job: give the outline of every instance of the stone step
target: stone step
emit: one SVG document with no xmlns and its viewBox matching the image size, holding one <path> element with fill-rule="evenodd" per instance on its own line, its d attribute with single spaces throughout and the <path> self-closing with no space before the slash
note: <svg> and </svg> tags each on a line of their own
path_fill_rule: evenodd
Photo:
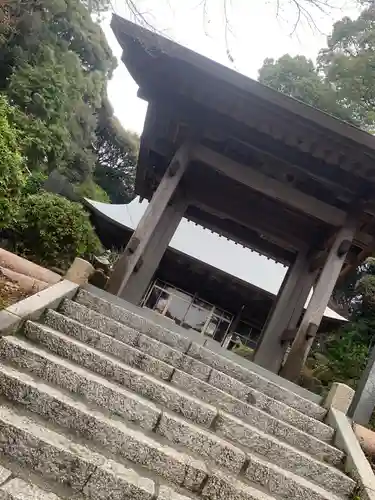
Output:
<svg viewBox="0 0 375 500">
<path fill-rule="evenodd" d="M 255 457 L 249 457 L 248 465 L 244 473 L 249 480 L 255 482 L 259 486 L 265 487 L 269 493 L 280 499 L 289 500 L 291 499 L 296 500 L 321 500 L 324 498 L 332 500 L 340 498 L 337 495 L 327 491 L 318 486 L 314 485 L 305 479 L 297 476 L 294 473 L 285 471 L 276 465 L 271 464 Z M 350 499 L 354 490 L 354 486 L 351 491 L 346 493 L 342 498 Z"/>
<path fill-rule="evenodd" d="M 1 465 L 0 466 L 0 485 L 2 485 L 8 481 L 11 478 L 12 472 L 6 468 Z"/>
<path fill-rule="evenodd" d="M 305 478 L 319 486 L 323 487 L 335 494 L 344 496 L 351 494 L 356 484 L 343 473 L 334 467 L 314 459 L 308 455 L 293 448 L 282 444 L 276 439 L 258 432 L 240 421 L 236 422 L 232 417 L 225 414 L 219 414 L 213 430 L 216 434 L 213 439 L 212 433 L 202 430 L 178 417 L 164 412 L 158 426 L 157 432 L 167 438 L 170 442 L 183 445 L 222 466 L 227 459 L 222 453 L 229 454 L 228 450 L 222 451 L 224 440 L 218 442 L 218 437 L 224 438 L 226 433 L 231 441 L 226 425 L 231 429 L 236 428 L 237 432 L 245 430 L 247 439 L 246 443 L 237 435 L 237 446 L 249 456 L 254 453 L 261 456 L 285 470 Z M 254 438 L 252 442 L 249 438 L 249 434 L 252 430 Z"/>
<path fill-rule="evenodd" d="M 0 500 L 62 500 L 58 496 L 51 492 L 47 492 L 43 490 L 37 486 L 23 480 L 19 478 L 14 478 L 0 486 Z"/>
<path fill-rule="evenodd" d="M 270 435 L 265 433 L 254 427 L 231 415 L 220 412 L 215 422 L 215 433 L 238 446 L 242 449 L 263 458 L 272 463 L 279 465 L 284 469 L 295 473 L 329 489 L 336 491 L 345 491 L 352 482 L 347 476 L 334 466 L 340 466 L 344 457 L 342 452 L 338 455 L 316 454 L 315 457 L 284 442 Z"/>
<path fill-rule="evenodd" d="M 332 440 L 334 432 L 332 428 L 280 402 L 269 397 L 233 378 L 198 362 L 182 353 L 178 363 L 181 370 L 190 374 L 199 380 L 206 380 L 211 385 L 229 394 L 266 412 L 271 415 L 292 425 L 320 439 L 328 442 Z M 127 339 L 123 337 L 119 340 L 93 329 L 57 312 L 50 310 L 45 316 L 44 323 L 49 327 L 73 337 L 84 343 L 115 356 L 119 358 L 127 364 L 138 368 L 154 375 L 164 380 L 171 380 L 175 367 L 160 360 L 160 353 L 156 358 L 141 350 L 145 342 L 138 342 L 135 336 L 131 336 L 132 345 L 123 342 Z M 198 364 L 203 366 L 208 370 L 204 371 Z M 135 343 L 137 348 L 133 347 Z"/>
<path fill-rule="evenodd" d="M 189 430 L 184 442 L 200 456 L 195 458 L 184 450 L 177 451 L 159 441 L 155 434 L 148 436 L 137 430 L 130 428 L 122 421 L 108 417 L 101 412 L 90 409 L 84 403 L 76 401 L 57 390 L 43 384 L 34 382 L 29 376 L 6 367 L 1 371 L 5 397 L 18 404 L 22 405 L 29 411 L 35 412 L 54 425 L 66 428 L 88 441 L 94 443 L 111 454 L 111 458 L 119 456 L 145 468 L 170 482 L 194 492 L 199 492 L 207 476 L 215 473 L 215 469 L 201 460 L 202 457 L 219 464 L 237 477 L 243 469 L 246 477 L 256 484 L 264 487 L 281 498 L 321 500 L 336 497 L 306 480 L 260 459 L 245 453 L 231 445 L 223 442 L 206 432 L 193 436 L 190 429 L 183 428 L 180 421 L 172 415 L 163 415 L 154 430 L 156 434 L 166 436 L 171 428 L 175 428 L 175 435 L 184 430 Z M 353 485 L 342 493 L 347 496 L 353 492 Z"/>
<path fill-rule="evenodd" d="M 74 493 L 82 494 L 83 498 L 95 500 L 105 500 L 109 499 L 118 500 L 155 500 L 155 484 L 151 479 L 141 476 L 133 470 L 106 458 L 77 443 L 71 441 L 61 434 L 46 428 L 29 417 L 21 415 L 13 409 L 0 405 L 0 455 L 10 459 L 40 475 L 46 480 L 68 487 Z"/>
<path fill-rule="evenodd" d="M 306 415 L 319 420 L 323 420 L 327 414 L 327 410 L 319 405 L 300 396 L 285 388 L 280 386 L 244 367 L 207 349 L 172 331 L 161 327 L 153 322 L 124 309 L 84 290 L 80 290 L 76 298 L 76 303 L 81 304 L 92 311 L 74 309 L 73 303 L 65 301 L 62 309 L 65 314 L 104 333 L 119 331 L 119 326 L 115 324 L 117 322 L 146 335 L 188 355 L 193 358 L 234 378 L 248 385 L 270 397 L 282 402 Z"/>
<path fill-rule="evenodd" d="M 143 428 L 135 431 L 121 420 L 97 409 L 89 407 L 85 402 L 74 399 L 60 390 L 38 381 L 33 380 L 30 375 L 17 371 L 9 366 L 1 366 L 0 371 L 1 394 L 11 401 L 23 406 L 29 411 L 38 414 L 59 426 L 74 430 L 86 439 L 96 442 L 112 452 L 121 455 L 131 460 L 132 450 L 126 450 L 132 447 L 137 440 L 141 439 Z M 185 434 L 190 441 L 180 442 L 203 458 L 207 459 L 236 474 L 240 472 L 246 460 L 246 454 L 238 448 L 208 432 L 192 426 L 172 414 L 163 412 L 153 428 L 148 430 L 163 437 L 168 437 L 167 424 L 176 435 L 176 428 L 185 429 Z M 144 436 L 145 455 L 157 456 L 154 448 L 158 447 L 156 443 L 147 442 L 151 440 Z M 181 460 L 181 457 L 174 457 L 174 452 L 168 447 L 160 446 L 159 454 Z M 170 443 L 176 444 L 176 440 L 170 439 Z M 157 462 L 162 463 L 163 459 L 159 457 Z M 146 434 L 151 437 L 151 432 Z M 169 474 L 168 469 L 164 473 Z M 168 468 L 166 464 L 162 465 Z"/>
<path fill-rule="evenodd" d="M 60 309 L 60 317 L 56 316 L 58 313 L 52 310 L 48 311 L 45 316 L 45 323 L 58 330 L 68 333 L 69 325 L 67 320 L 75 321 L 82 325 L 110 336 L 117 340 L 133 347 L 176 368 L 180 369 L 195 376 L 195 377 L 207 381 L 212 369 L 212 368 L 206 364 L 200 362 L 178 350 L 175 349 L 145 334 L 143 334 L 120 323 L 110 320 L 110 324 L 107 329 L 102 323 L 103 316 L 77 303 L 67 300 L 62 305 Z"/>
<path fill-rule="evenodd" d="M 25 334 L 29 339 L 42 345 L 53 353 L 71 360 L 136 392 L 153 400 L 164 402 L 168 394 L 163 388 L 172 387 L 167 384 L 160 386 L 162 382 L 147 374 L 125 364 L 121 361 L 64 334 L 56 331 L 44 325 L 28 321 L 25 327 Z M 175 370 L 171 380 L 170 384 L 179 388 L 178 393 L 183 394 L 187 392 L 198 401 L 203 401 L 219 408 L 238 417 L 245 419 L 248 423 L 289 443 L 296 447 L 316 456 L 323 454 L 327 456 L 336 456 L 337 450 L 328 443 L 322 441 L 299 429 L 229 395 L 179 370 Z M 154 396 L 156 388 L 158 399 Z"/>
<path fill-rule="evenodd" d="M 109 358 L 97 358 L 99 369 L 91 371 L 92 367 L 89 363 L 73 364 L 17 337 L 8 336 L 0 338 L 0 358 L 3 363 L 9 363 L 21 369 L 29 371 L 44 380 L 75 393 L 99 406 L 109 405 L 114 412 L 147 428 L 152 426 L 154 421 L 159 418 L 160 412 L 150 401 L 155 402 L 170 410 L 180 414 L 186 418 L 205 427 L 210 427 L 217 415 L 217 410 L 212 406 L 198 400 L 133 368 L 113 364 Z M 119 386 L 108 381 L 109 379 L 120 384 Z M 98 377 L 95 373 L 99 373 L 103 377 Z M 133 392 L 126 391 L 124 387 Z M 144 397 L 138 398 L 137 395 Z"/>
<path fill-rule="evenodd" d="M 28 416 L 21 414 L 13 408 L 0 405 L 0 451 L 2 455 L 16 460 L 47 479 L 67 486 L 86 499 L 105 500 L 155 500 L 162 497 L 160 493 L 166 497 L 179 499 L 169 489 L 159 487 L 158 482 L 139 472 L 92 450 L 88 447 L 78 443 L 53 430 L 47 428 Z M 181 473 L 178 466 L 172 480 L 185 489 L 195 489 L 200 498 L 212 500 L 275 500 L 271 496 L 225 474 L 207 470 L 203 464 L 191 459 L 185 465 L 185 474 Z M 140 435 L 140 440 L 134 451 L 134 457 L 159 470 L 162 474 L 172 476 L 172 470 L 166 471 L 158 461 L 159 455 L 145 454 L 142 448 L 145 437 Z M 131 444 L 126 442 L 126 448 L 130 454 Z M 181 499 L 193 497 L 182 494 Z M 232 495 L 228 495 L 228 490 Z"/>
<path fill-rule="evenodd" d="M 204 449 L 209 448 L 217 451 L 216 442 L 208 438 L 203 428 L 182 420 L 175 415 L 173 419 L 152 403 L 93 373 L 15 337 L 3 337 L 0 341 L 0 359 L 30 373 L 47 383 L 52 384 L 85 401 L 95 409 L 99 408 L 134 423 L 148 431 L 155 430 L 159 421 L 158 432 L 174 443 L 181 443 L 188 447 L 190 442 L 194 448 L 201 442 Z M 202 410 L 211 410 L 211 421 L 210 428 L 223 438 L 235 444 L 246 452 L 251 452 L 313 481 L 327 487 L 331 484 L 340 491 L 341 483 L 344 489 L 350 486 L 350 480 L 338 470 L 326 463 L 340 463 L 344 456 L 342 452 L 332 448 L 333 454 L 321 454 L 317 460 L 302 452 L 224 412 L 216 413 L 215 409 L 202 403 Z M 173 411 L 182 399 L 178 394 L 175 403 L 170 395 L 168 407 Z M 185 412 L 184 417 L 196 422 L 202 420 L 193 412 Z M 8 384 L 7 380 L 10 376 L 6 374 L 0 380 L 4 392 Z"/>
<path fill-rule="evenodd" d="M 258 424 L 267 427 L 263 430 L 267 430 L 270 423 L 270 416 L 283 424 L 291 426 L 308 434 L 309 436 L 328 443 L 332 440 L 334 433 L 332 428 L 301 413 L 257 391 L 248 389 L 248 387 L 220 372 L 213 370 L 207 383 L 176 369 L 171 379 L 171 383 L 185 390 L 195 397 L 211 404 L 215 404 L 226 412 L 231 413 L 253 424 L 258 423 L 258 419 L 264 420 Z"/>
</svg>

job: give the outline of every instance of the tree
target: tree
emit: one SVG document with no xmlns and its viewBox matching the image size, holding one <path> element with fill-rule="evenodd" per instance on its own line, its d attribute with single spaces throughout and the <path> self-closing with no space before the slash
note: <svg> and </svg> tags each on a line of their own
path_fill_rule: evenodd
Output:
<svg viewBox="0 0 375 500">
<path fill-rule="evenodd" d="M 375 3 L 371 2 L 354 21 L 347 16 L 335 24 L 331 35 L 328 39 L 328 47 L 321 51 L 318 60 L 319 69 L 324 73 L 327 80 L 335 88 L 340 105 L 349 110 L 353 118 L 365 129 L 374 132 L 375 112 Z"/>
<path fill-rule="evenodd" d="M 12 121 L 19 130 L 20 147 L 28 167 L 32 172 L 41 171 L 46 174 L 55 170 L 64 175 L 74 186 L 77 193 L 101 200 L 109 200 L 107 196 L 93 179 L 94 171 L 102 181 L 104 188 L 110 190 L 114 198 L 124 201 L 131 196 L 136 156 L 132 152 L 133 139 L 114 117 L 106 98 L 106 85 L 114 70 L 116 63 L 100 25 L 95 22 L 95 16 L 108 8 L 108 1 L 101 0 L 0 0 L 0 17 L 4 22 L 0 26 L 0 87 L 7 95 L 13 107 Z M 102 109 L 108 109 L 108 116 L 104 115 Z M 120 186 L 118 197 L 114 194 Z"/>
<path fill-rule="evenodd" d="M 308 60 L 302 56 L 293 57 L 286 55 L 275 61 L 271 59 L 266 60 L 259 73 L 259 80 L 263 83 L 340 118 L 371 132 L 375 131 L 375 3 L 369 2 L 356 20 L 345 17 L 333 26 L 332 34 L 328 37 L 327 46 L 321 50 L 315 67 L 312 61 Z"/>
<path fill-rule="evenodd" d="M 97 160 L 94 177 L 97 183 L 109 194 L 110 198 L 113 203 L 128 203 L 134 196 L 134 181 L 139 145 L 139 139 L 136 135 L 125 131 L 113 113 L 113 109 L 107 99 L 105 99 L 98 114 L 98 125 L 96 133 L 97 138 L 95 148 L 97 156 Z"/>
<path fill-rule="evenodd" d="M 266 59 L 262 67 L 259 71 L 259 81 L 264 84 L 272 88 L 306 103 L 321 110 L 354 124 L 355 120 L 350 111 L 339 102 L 337 92 L 330 82 L 326 80 L 324 76 L 319 73 L 313 62 L 301 55 L 293 57 L 287 54 L 277 60 L 271 59 Z"/>
<path fill-rule="evenodd" d="M 74 182 L 82 182 L 92 175 L 96 160 L 92 145 L 95 140 L 96 115 L 106 91 L 106 80 L 111 76 L 116 63 L 101 28 L 92 19 L 89 12 L 79 0 L 40 0 L 33 2 L 18 0 L 7 0 L 13 30 L 4 30 L 2 51 L 4 55 L 0 63 L 1 84 L 16 108 L 15 121 L 23 133 L 25 154 L 29 169 L 53 170 L 57 167 Z"/>
<path fill-rule="evenodd" d="M 10 223 L 13 216 L 18 207 L 18 203 L 25 180 L 25 176 L 23 170 L 24 159 L 19 149 L 19 131 L 11 126 L 10 119 L 12 110 L 4 96 L 0 96 L 0 229 L 2 229 Z"/>
</svg>

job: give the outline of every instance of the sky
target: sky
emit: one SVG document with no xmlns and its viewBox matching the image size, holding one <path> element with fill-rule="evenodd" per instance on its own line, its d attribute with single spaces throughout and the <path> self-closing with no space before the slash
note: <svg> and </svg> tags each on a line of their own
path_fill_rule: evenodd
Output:
<svg viewBox="0 0 375 500">
<path fill-rule="evenodd" d="M 227 13 L 230 30 L 225 30 L 226 23 L 223 8 L 223 0 L 206 0 L 206 15 L 203 8 L 204 0 L 137 0 L 140 10 L 145 13 L 150 24 L 166 36 L 187 47 L 250 77 L 256 79 L 265 58 L 271 57 L 276 59 L 286 53 L 293 55 L 302 54 L 309 58 L 315 59 L 320 49 L 325 46 L 327 37 L 334 22 L 346 15 L 356 15 L 355 10 L 348 7 L 344 0 L 333 0 L 334 6 L 330 12 L 325 14 L 314 11 L 317 28 L 310 28 L 306 22 L 301 22 L 293 34 L 297 14 L 289 0 L 279 0 L 280 12 L 276 13 L 277 0 L 227 0 L 227 5 L 232 6 Z M 101 23 L 109 43 L 120 64 L 108 86 L 108 94 L 114 108 L 114 112 L 125 128 L 141 135 L 143 127 L 147 104 L 137 97 L 137 86 L 121 61 L 121 50 L 110 28 L 109 18 Z M 231 270 L 225 269 L 234 275 L 277 294 L 287 268 L 247 249 L 236 248 L 236 255 Z M 188 253 L 200 259 L 209 252 L 212 256 L 212 266 L 220 267 L 217 263 L 224 258 L 217 255 L 219 236 L 201 228 L 201 236 Z M 124 6 L 124 0 L 114 0 L 113 6 L 116 13 L 132 20 L 131 14 Z M 191 241 L 194 234 L 192 224 L 184 221 L 184 239 Z M 220 252 L 233 254 L 235 243 L 226 241 L 226 245 L 220 244 Z"/>
<path fill-rule="evenodd" d="M 293 55 L 302 54 L 310 58 L 315 59 L 320 48 L 324 47 L 334 21 L 348 14 L 354 15 L 356 10 L 348 8 L 347 0 L 328 0 L 336 6 L 324 15 L 317 11 L 313 11 L 318 29 L 312 29 L 302 20 L 295 33 L 291 36 L 296 20 L 296 11 L 287 0 L 279 0 L 282 9 L 277 16 L 276 10 L 277 0 L 227 0 L 228 4 L 234 6 L 228 14 L 230 29 L 226 36 L 223 8 L 223 0 L 207 0 L 207 15 L 203 14 L 203 0 L 136 0 L 141 10 L 147 14 L 147 19 L 159 32 L 197 52 L 255 79 L 265 58 L 271 57 L 275 59 L 287 53 Z M 121 62 L 121 50 L 111 30 L 108 18 L 102 25 L 114 53 L 120 62 L 108 87 L 108 93 L 117 115 L 124 127 L 141 134 L 147 105 L 136 96 L 137 86 Z M 124 6 L 126 0 L 114 0 L 114 10 L 118 14 L 131 19 L 131 15 Z M 226 53 L 229 46 L 232 62 Z"/>
</svg>

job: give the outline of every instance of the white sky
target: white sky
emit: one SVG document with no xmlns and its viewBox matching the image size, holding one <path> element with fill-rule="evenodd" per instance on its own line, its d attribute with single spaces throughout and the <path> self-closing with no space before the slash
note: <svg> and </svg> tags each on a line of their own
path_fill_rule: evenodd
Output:
<svg viewBox="0 0 375 500">
<path fill-rule="evenodd" d="M 202 0 L 136 0 L 142 11 L 148 13 L 149 22 L 165 35 L 197 52 L 255 79 L 266 57 L 278 58 L 286 53 L 293 55 L 302 54 L 314 60 L 320 48 L 324 47 L 334 21 L 348 14 L 355 14 L 355 11 L 348 9 L 348 3 L 352 0 L 332 0 L 336 6 L 330 13 L 325 15 L 315 11 L 318 28 L 313 30 L 302 21 L 295 35 L 291 35 L 296 19 L 296 10 L 288 5 L 288 0 L 279 0 L 281 5 L 286 4 L 283 10 L 277 17 L 275 7 L 277 0 L 227 0 L 228 5 L 234 6 L 229 16 L 232 34 L 228 34 L 228 44 L 226 44 L 224 23 L 223 0 L 207 0 L 208 14 L 204 16 Z M 119 61 L 119 65 L 108 87 L 109 96 L 117 115 L 124 127 L 138 133 L 142 132 L 146 107 L 146 103 L 137 98 L 137 86 L 121 62 L 121 50 L 107 22 L 102 25 L 114 53 Z M 131 18 L 124 6 L 125 0 L 114 0 L 115 12 L 124 17 Z M 227 55 L 227 45 L 235 62 L 231 63 Z"/>
<path fill-rule="evenodd" d="M 290 35 L 296 20 L 296 12 L 288 4 L 288 0 L 280 0 L 281 6 L 285 1 L 285 7 L 277 18 L 275 8 L 276 0 L 228 0 L 228 5 L 234 6 L 229 14 L 231 30 L 226 44 L 224 26 L 223 1 L 215 0 L 207 0 L 208 14 L 204 16 L 201 0 L 136 0 L 142 11 L 148 13 L 148 20 L 158 31 L 197 52 L 255 79 L 266 57 L 278 58 L 286 53 L 293 55 L 302 54 L 310 58 L 315 59 L 320 48 L 324 47 L 334 21 L 346 15 L 356 15 L 355 10 L 349 10 L 345 0 L 334 0 L 336 6 L 328 16 L 315 12 L 319 30 L 312 30 L 307 25 L 302 23 L 294 35 Z M 125 128 L 141 134 L 143 127 L 147 104 L 143 101 L 137 98 L 137 86 L 121 61 L 121 50 L 110 28 L 109 21 L 103 22 L 103 28 L 112 50 L 120 62 L 108 87 L 108 93 L 116 114 Z M 244 248 L 233 263 L 232 273 L 268 290 L 276 292 L 281 284 L 285 271 L 284 267 Z M 215 256 L 218 248 L 218 236 L 202 229 L 206 233 L 200 255 L 199 242 L 194 242 L 194 252 L 187 252 L 198 258 L 202 257 L 210 246 L 213 257 L 212 265 L 217 265 Z M 124 17 L 131 18 L 124 6 L 124 0 L 115 0 L 115 12 Z M 227 46 L 235 63 L 231 63 L 227 55 Z M 234 244 L 227 241 L 229 253 Z M 189 234 L 189 224 L 185 230 Z M 186 238 L 191 240 L 190 235 L 186 234 Z"/>
</svg>

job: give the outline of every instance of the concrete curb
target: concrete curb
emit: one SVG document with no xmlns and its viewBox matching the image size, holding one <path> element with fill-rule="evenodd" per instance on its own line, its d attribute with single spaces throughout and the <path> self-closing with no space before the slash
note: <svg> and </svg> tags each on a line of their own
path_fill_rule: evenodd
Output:
<svg viewBox="0 0 375 500">
<path fill-rule="evenodd" d="M 64 298 L 72 298 L 79 289 L 78 285 L 67 280 L 63 280 L 19 302 L 8 307 L 0 312 L 0 336 L 14 333 L 27 319 L 38 319 L 47 308 L 56 309 Z"/>
<path fill-rule="evenodd" d="M 324 402 L 324 407 L 328 409 L 333 408 L 345 414 L 346 415 L 354 397 L 355 391 L 347 385 L 340 383 L 334 382 Z"/>
<path fill-rule="evenodd" d="M 77 284 L 82 285 L 86 284 L 89 278 L 95 271 L 95 269 L 91 263 L 83 259 L 76 257 L 73 263 L 68 270 L 65 276 L 65 279 Z"/>
<path fill-rule="evenodd" d="M 334 441 L 334 445 L 346 453 L 347 456 L 345 464 L 345 470 L 353 479 L 359 483 L 360 492 L 358 497 L 362 500 L 375 500 L 375 475 L 366 457 L 354 432 L 350 421 L 345 414 L 331 407 L 327 416 L 326 423 L 334 428 L 336 432 Z"/>
</svg>

